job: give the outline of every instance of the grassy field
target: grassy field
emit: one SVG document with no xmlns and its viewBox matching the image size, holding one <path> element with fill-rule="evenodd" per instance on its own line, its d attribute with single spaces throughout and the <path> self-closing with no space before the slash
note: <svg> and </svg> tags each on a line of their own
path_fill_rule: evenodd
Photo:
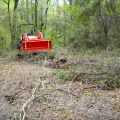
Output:
<svg viewBox="0 0 120 120">
<path fill-rule="evenodd" d="M 33 56 L 27 55 L 16 57 L 16 55 L 9 56 L 5 57 L 0 56 L 0 116 L 0 120 L 18 120 L 22 119 L 29 120 L 120 120 L 120 85 L 120 58 L 119 51 L 112 52 L 106 51 L 97 52 L 93 51 L 87 51 L 85 52 L 81 52 L 76 54 L 72 52 L 68 54 L 67 52 L 60 52 L 54 55 L 50 53 L 49 55 L 44 53 Z"/>
</svg>

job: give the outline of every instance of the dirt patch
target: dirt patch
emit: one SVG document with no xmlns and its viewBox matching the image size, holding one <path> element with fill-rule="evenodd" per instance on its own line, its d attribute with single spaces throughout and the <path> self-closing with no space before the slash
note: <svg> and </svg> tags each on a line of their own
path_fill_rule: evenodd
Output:
<svg viewBox="0 0 120 120">
<path fill-rule="evenodd" d="M 62 59 L 58 59 L 51 62 L 50 61 L 48 65 L 50 68 L 61 69 L 65 69 L 70 68 L 68 67 L 74 63 L 67 60 L 69 59 L 65 58 L 60 58 Z"/>
<path fill-rule="evenodd" d="M 7 64 L 3 64 L 3 60 L 2 63 L 0 65 L 0 87 L 1 85 L 0 92 L 1 99 L 0 102 L 1 106 L 2 106 L 0 110 L 0 119 L 6 118 L 5 119 L 5 120 L 9 120 L 10 118 L 14 116 L 17 120 L 17 117 L 19 117 L 21 108 L 24 102 L 30 97 L 32 90 L 35 86 L 36 82 L 40 76 L 44 76 L 44 72 L 43 67 L 39 65 L 33 64 L 32 65 L 28 63 L 23 60 L 17 61 L 6 62 L 4 58 L 4 63 L 6 63 Z M 49 68 L 45 68 L 47 72 L 47 75 L 51 74 L 53 71 L 52 72 Z M 15 110 L 11 109 L 8 109 L 8 107 L 12 107 L 16 109 Z M 9 119 L 8 117 L 6 116 L 9 116 Z M 3 107 L 2 105 L 3 103 Z M 15 112 L 15 116 L 14 114 Z"/>
<path fill-rule="evenodd" d="M 25 102 L 31 97 L 33 89 L 35 88 L 38 78 L 41 77 L 42 82 L 38 87 L 34 95 L 34 99 L 27 105 L 25 109 L 26 115 L 26 120 L 30 120 L 34 119 L 39 120 L 79 120 L 103 120 L 101 119 L 109 120 L 111 119 L 116 120 L 120 120 L 120 108 L 119 104 L 120 98 L 119 89 L 111 90 L 110 91 L 101 89 L 95 85 L 94 86 L 94 81 L 97 77 L 94 79 L 90 76 L 95 76 L 102 71 L 103 72 L 107 70 L 102 66 L 102 62 L 100 66 L 99 61 L 92 59 L 93 60 L 88 59 L 80 60 L 76 61 L 64 58 L 61 58 L 54 61 L 49 61 L 46 59 L 46 65 L 44 64 L 45 60 L 37 60 L 37 63 L 34 57 L 33 62 L 30 62 L 26 59 L 22 59 L 18 61 L 9 61 L 4 59 L 4 65 L 1 59 L 0 66 L 0 107 L 0 120 L 19 120 L 22 107 Z M 77 74 L 71 78 L 71 75 L 73 72 Z M 87 76 L 90 81 L 85 81 Z M 102 76 L 101 74 L 98 76 Z M 38 64 L 41 63 L 43 64 Z M 73 78 L 74 77 L 74 81 Z"/>
</svg>

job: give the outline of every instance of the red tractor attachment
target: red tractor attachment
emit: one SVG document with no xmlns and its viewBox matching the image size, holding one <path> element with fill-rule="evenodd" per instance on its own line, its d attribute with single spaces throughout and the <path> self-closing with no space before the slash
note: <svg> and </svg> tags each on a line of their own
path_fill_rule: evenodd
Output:
<svg viewBox="0 0 120 120">
<path fill-rule="evenodd" d="M 19 51 L 19 53 L 22 49 L 23 52 L 27 52 L 42 51 L 51 51 L 52 49 L 52 45 L 51 40 L 47 40 L 43 39 L 43 36 L 41 32 L 38 34 L 38 36 L 30 34 L 31 33 L 24 33 L 24 35 L 21 35 L 19 36 L 20 40 L 17 45 L 17 51 Z M 34 25 L 32 24 L 21 24 L 23 25 Z M 20 34 L 21 32 L 21 25 L 20 26 Z M 35 30 L 35 25 L 34 27 L 34 32 Z"/>
</svg>

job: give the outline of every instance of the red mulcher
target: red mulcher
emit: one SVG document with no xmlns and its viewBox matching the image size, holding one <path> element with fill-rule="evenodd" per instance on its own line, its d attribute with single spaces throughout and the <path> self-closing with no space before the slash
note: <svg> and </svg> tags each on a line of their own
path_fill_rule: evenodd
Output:
<svg viewBox="0 0 120 120">
<path fill-rule="evenodd" d="M 52 45 L 51 40 L 47 40 L 43 39 L 43 36 L 41 32 L 38 34 L 38 36 L 33 35 L 29 33 L 24 33 L 24 35 L 21 35 L 19 36 L 20 40 L 17 45 L 17 51 L 19 51 L 19 53 L 22 49 L 23 52 L 27 52 L 42 51 L 51 51 L 52 49 Z M 20 27 L 20 34 L 21 32 L 21 25 L 33 25 L 34 27 L 34 33 L 35 31 L 35 25 L 33 24 L 21 24 Z"/>
</svg>

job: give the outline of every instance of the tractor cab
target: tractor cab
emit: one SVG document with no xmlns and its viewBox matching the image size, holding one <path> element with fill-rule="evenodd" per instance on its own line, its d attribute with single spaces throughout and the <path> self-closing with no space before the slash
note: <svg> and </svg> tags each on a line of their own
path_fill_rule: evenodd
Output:
<svg viewBox="0 0 120 120">
<path fill-rule="evenodd" d="M 24 51 L 22 52 L 27 52 L 42 51 L 51 51 L 52 49 L 52 45 L 51 40 L 45 40 L 43 37 L 42 33 L 41 32 L 37 35 L 39 36 L 33 35 L 32 31 L 31 33 L 24 33 L 24 36 L 21 32 L 21 26 L 24 25 L 33 25 L 34 27 L 34 33 L 35 31 L 35 25 L 31 24 L 22 24 L 18 27 L 20 27 L 20 34 L 19 38 L 20 40 L 17 45 L 17 51 L 19 52 Z"/>
</svg>

